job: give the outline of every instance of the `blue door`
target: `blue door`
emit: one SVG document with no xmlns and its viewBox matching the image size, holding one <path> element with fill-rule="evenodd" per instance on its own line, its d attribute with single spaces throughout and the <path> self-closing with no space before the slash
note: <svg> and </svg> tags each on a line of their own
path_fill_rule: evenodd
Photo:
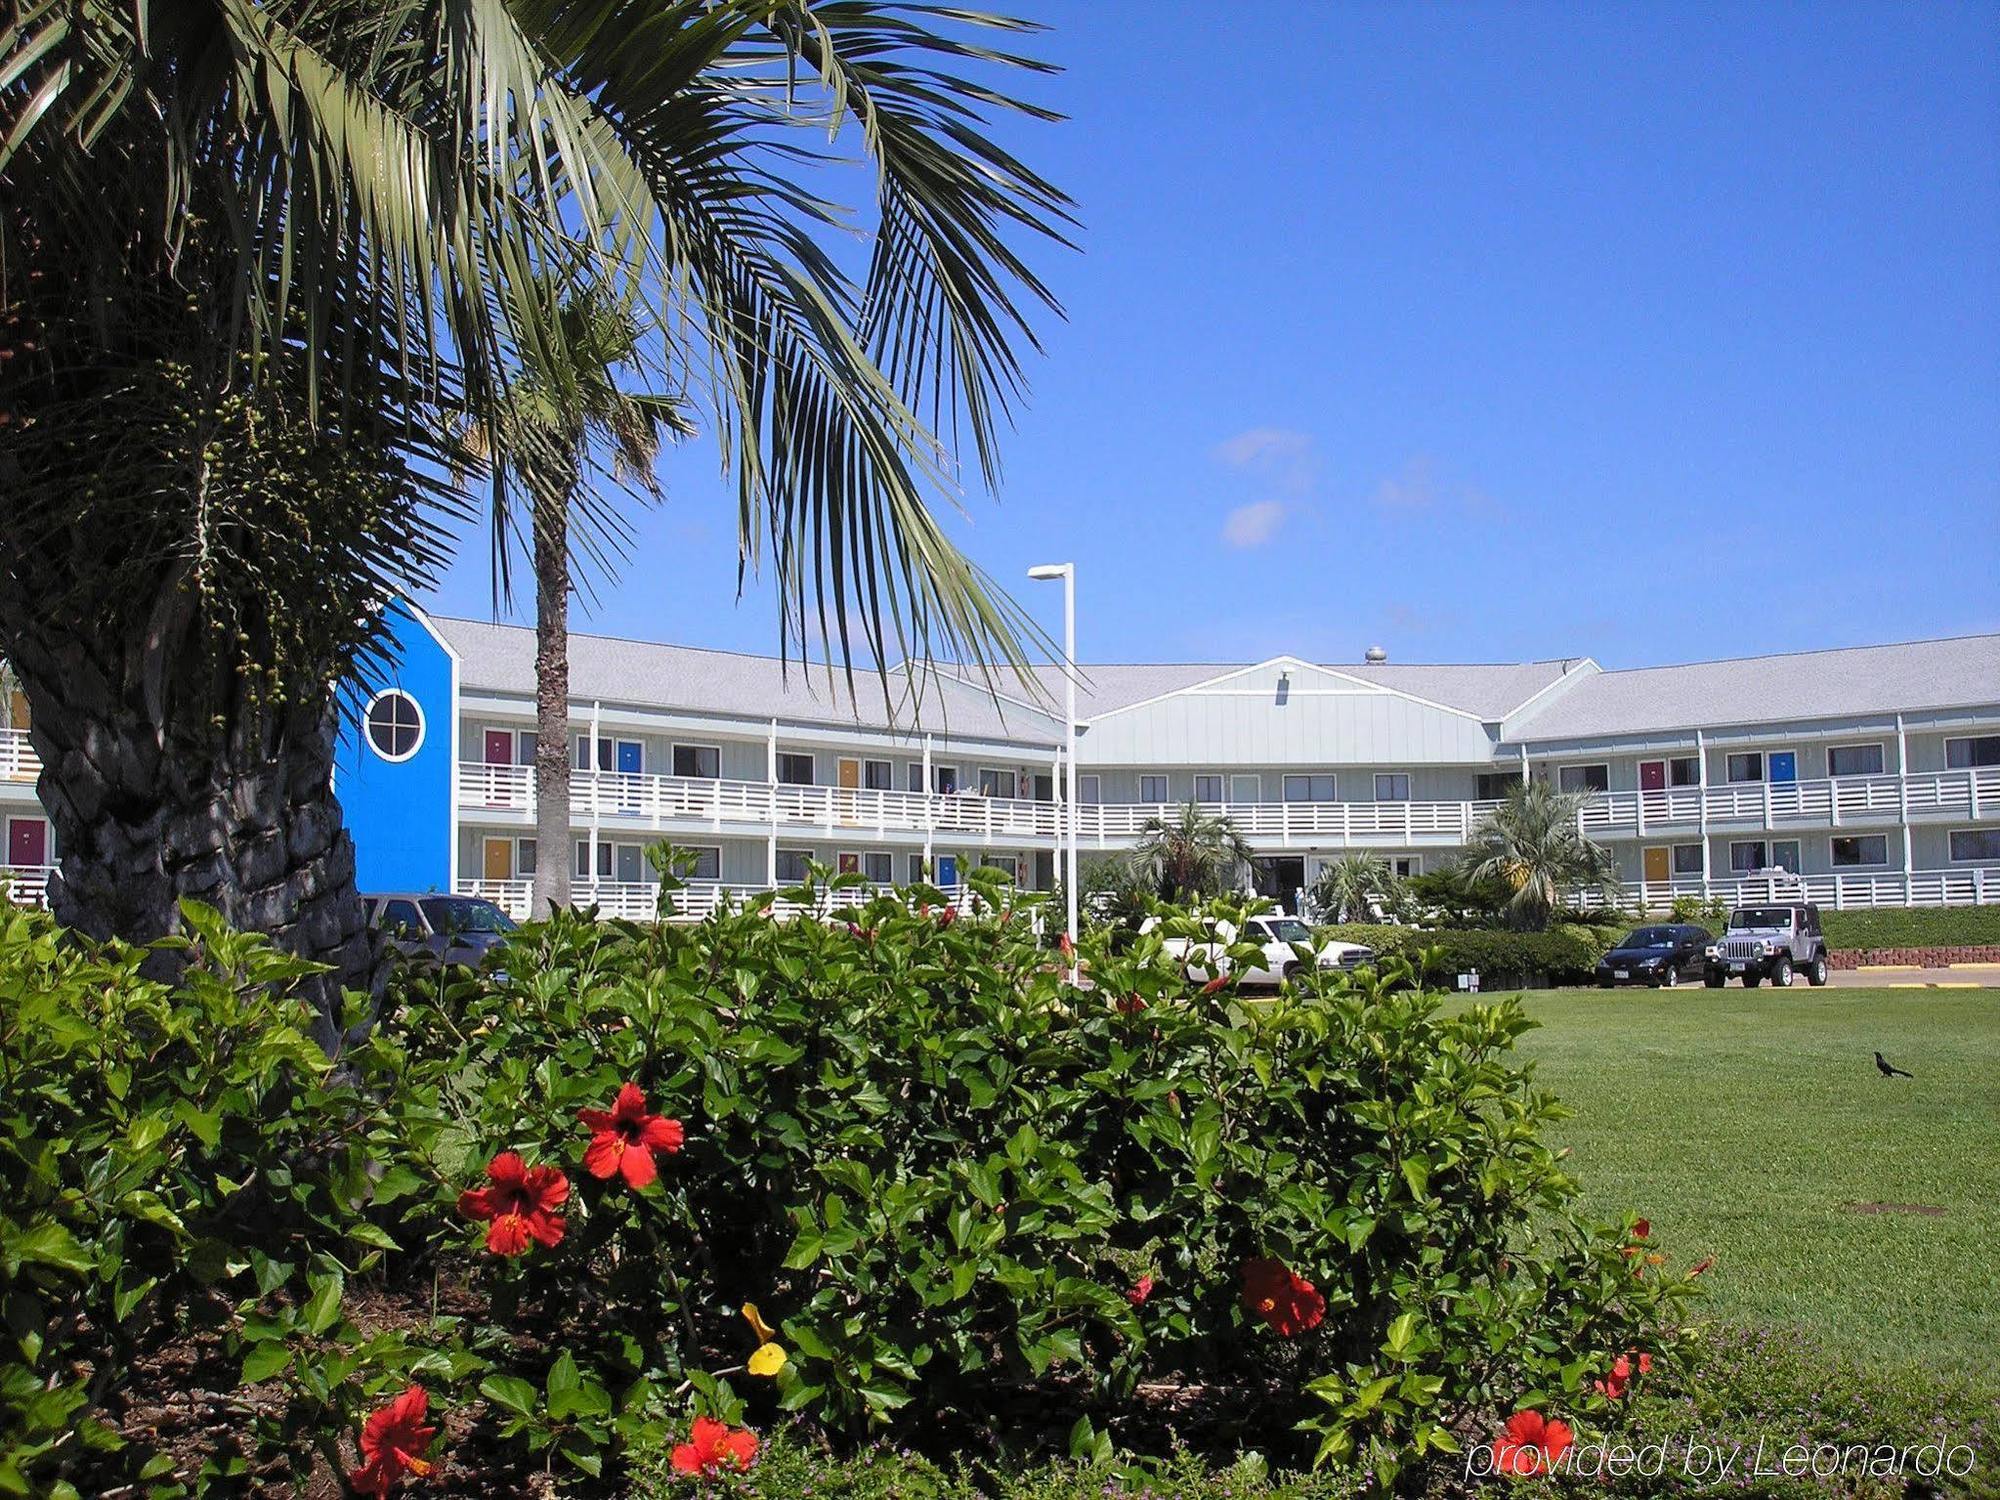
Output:
<svg viewBox="0 0 2000 1500">
<path fill-rule="evenodd" d="M 617 747 L 617 771 L 626 774 L 639 774 L 642 769 L 643 746 L 640 742 L 620 741 Z"/>
<path fill-rule="evenodd" d="M 958 874 L 956 856 L 950 855 L 941 855 L 936 858 L 936 884 L 940 887 L 950 887 L 958 884 Z"/>
<path fill-rule="evenodd" d="M 1789 751 L 1771 753 L 1768 758 L 1768 770 L 1769 780 L 1774 783 L 1795 783 L 1797 778 L 1796 753 Z"/>
</svg>

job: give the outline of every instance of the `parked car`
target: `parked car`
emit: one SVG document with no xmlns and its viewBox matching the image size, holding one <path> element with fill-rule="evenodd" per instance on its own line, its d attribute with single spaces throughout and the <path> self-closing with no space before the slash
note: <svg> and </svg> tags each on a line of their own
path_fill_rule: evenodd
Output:
<svg viewBox="0 0 2000 1500">
<path fill-rule="evenodd" d="M 1809 903 L 1748 905 L 1731 911 L 1724 936 L 1708 949 L 1705 981 L 1709 987 L 1720 987 L 1731 977 L 1740 978 L 1746 987 L 1755 987 L 1767 977 L 1774 985 L 1790 986 L 1796 972 L 1804 972 L 1812 986 L 1824 986 L 1829 980 L 1829 962 L 1817 906 Z"/>
<path fill-rule="evenodd" d="M 1352 970 L 1375 961 L 1374 951 L 1363 945 L 1331 940 L 1316 943 L 1310 928 L 1299 918 L 1277 913 L 1249 917 L 1240 933 L 1235 924 L 1220 919 L 1209 924 L 1215 939 L 1206 942 L 1180 937 L 1163 938 L 1162 947 L 1171 956 L 1180 959 L 1188 976 L 1204 978 L 1233 971 L 1228 949 L 1240 943 L 1252 943 L 1262 948 L 1262 961 L 1239 974 L 1240 985 L 1276 987 L 1283 979 L 1300 974 L 1310 962 L 1322 969 Z M 1159 919 L 1150 917 L 1141 925 L 1141 934 L 1155 930 Z"/>
<path fill-rule="evenodd" d="M 1706 969 L 1706 954 L 1715 941 L 1711 933 L 1700 927 L 1681 923 L 1638 927 L 1602 957 L 1596 968 L 1596 981 L 1603 989 L 1631 983 L 1672 989 L 1683 979 L 1703 976 Z"/>
<path fill-rule="evenodd" d="M 488 952 L 516 929 L 516 924 L 499 906 L 482 898 L 434 893 L 382 893 L 364 895 L 363 899 L 371 925 L 382 931 L 389 945 L 404 956 L 431 955 L 441 962 L 480 968 Z"/>
</svg>

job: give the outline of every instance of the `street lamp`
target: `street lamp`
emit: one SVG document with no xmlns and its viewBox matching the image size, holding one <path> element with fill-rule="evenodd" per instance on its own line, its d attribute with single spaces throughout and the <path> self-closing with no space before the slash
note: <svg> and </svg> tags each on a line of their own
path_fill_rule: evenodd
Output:
<svg viewBox="0 0 2000 1500">
<path fill-rule="evenodd" d="M 1064 587 L 1064 663 L 1066 688 L 1064 790 L 1064 829 L 1067 867 L 1065 879 L 1067 934 L 1071 950 L 1070 982 L 1077 983 L 1076 950 L 1079 935 L 1076 795 L 1077 777 L 1075 762 L 1077 739 L 1076 708 L 1075 571 L 1073 562 L 1033 566 L 1028 571 L 1029 578 L 1040 581 L 1062 580 Z"/>
</svg>

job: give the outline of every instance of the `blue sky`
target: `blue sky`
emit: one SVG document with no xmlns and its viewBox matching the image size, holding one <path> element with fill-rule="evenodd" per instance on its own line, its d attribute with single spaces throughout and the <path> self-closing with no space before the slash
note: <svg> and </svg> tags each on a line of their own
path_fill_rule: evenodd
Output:
<svg viewBox="0 0 2000 1500">
<path fill-rule="evenodd" d="M 1341 663 L 1378 641 L 1400 662 L 1592 655 L 1610 667 L 2000 629 L 2000 68 L 2000 5 L 1639 6 L 1067 2 L 1016 6 L 1056 27 L 1040 49 L 1068 72 L 1035 92 L 1072 118 L 1010 139 L 1080 202 L 1082 252 L 1039 255 L 1069 314 L 1049 319 L 997 497 L 975 491 L 949 529 L 966 551 L 1056 629 L 1060 591 L 1021 579 L 1032 562 L 1076 560 L 1082 657 L 1087 660 L 1231 661 L 1288 652 Z M 776 650 L 775 606 L 754 582 L 738 602 L 733 504 L 711 445 L 695 439 L 662 462 L 668 502 L 638 517 L 636 555 L 577 612 L 576 628 L 751 651 Z M 483 536 L 468 535 L 432 606 L 484 618 L 494 612 Z"/>
</svg>

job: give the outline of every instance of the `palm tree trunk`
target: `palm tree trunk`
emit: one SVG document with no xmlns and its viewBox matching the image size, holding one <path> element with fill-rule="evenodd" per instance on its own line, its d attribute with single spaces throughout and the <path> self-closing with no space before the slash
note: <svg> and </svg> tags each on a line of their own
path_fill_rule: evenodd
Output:
<svg viewBox="0 0 2000 1500">
<path fill-rule="evenodd" d="M 131 683 L 117 663 L 138 657 L 143 643 L 102 640 L 90 643 L 74 636 L 14 639 L 15 663 L 31 712 L 30 740 L 44 765 L 36 789 L 58 837 L 59 871 L 49 880 L 49 904 L 63 925 L 91 937 L 145 943 L 180 932 L 179 900 L 189 896 L 216 908 L 233 927 L 264 932 L 281 948 L 331 968 L 300 986 L 318 1012 L 317 1035 L 330 1051 L 337 1037 L 342 987 L 372 990 L 381 968 L 355 885 L 354 850 L 332 789 L 335 711 L 325 695 L 270 706 L 241 691 L 221 717 L 160 714 L 158 684 Z M 151 954 L 142 971 L 169 980 L 186 964 L 185 955 L 169 951 Z"/>
<path fill-rule="evenodd" d="M 537 643 L 536 666 L 537 740 L 535 763 L 537 856 L 531 896 L 531 913 L 537 920 L 570 903 L 571 845 L 571 767 L 569 741 L 569 674 L 567 644 L 570 584 L 565 504 L 537 502 L 533 528 L 534 567 L 537 593 Z"/>
</svg>

